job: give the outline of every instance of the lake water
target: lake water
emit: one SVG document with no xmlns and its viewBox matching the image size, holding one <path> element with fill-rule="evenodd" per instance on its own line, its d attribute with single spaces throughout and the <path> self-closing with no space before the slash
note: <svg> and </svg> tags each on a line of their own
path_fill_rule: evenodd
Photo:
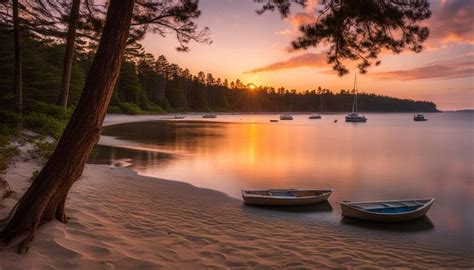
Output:
<svg viewBox="0 0 474 270">
<path fill-rule="evenodd" d="M 240 199 L 240 190 L 248 188 L 329 188 L 335 190 L 327 203 L 316 208 L 289 214 L 300 218 L 353 230 L 383 234 L 399 235 L 411 241 L 418 241 L 474 252 L 474 113 L 437 113 L 427 115 L 428 122 L 414 122 L 411 114 L 367 114 L 368 123 L 345 123 L 343 114 L 325 114 L 321 120 L 309 120 L 307 115 L 294 115 L 295 120 L 270 123 L 269 119 L 278 119 L 278 115 L 220 115 L 215 119 L 204 122 L 200 115 L 188 116 L 184 120 L 141 122 L 121 124 L 105 127 L 100 145 L 96 147 L 90 162 L 111 164 L 119 159 L 131 159 L 132 169 L 143 175 L 188 182 L 196 186 L 218 190 Z M 341 219 L 338 202 L 342 200 L 371 200 L 436 197 L 436 201 L 426 218 L 405 224 L 374 224 Z"/>
</svg>

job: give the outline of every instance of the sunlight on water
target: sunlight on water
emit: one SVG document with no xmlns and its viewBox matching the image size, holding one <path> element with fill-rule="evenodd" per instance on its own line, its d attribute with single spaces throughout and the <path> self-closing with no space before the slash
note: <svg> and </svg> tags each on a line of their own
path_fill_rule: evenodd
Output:
<svg viewBox="0 0 474 270">
<path fill-rule="evenodd" d="M 208 122 L 189 120 L 201 120 L 200 116 L 189 116 L 183 121 L 161 121 L 121 124 L 104 128 L 102 143 L 109 146 L 97 146 L 91 162 L 110 164 L 112 160 L 131 158 L 134 164 L 132 169 L 144 175 L 188 182 L 196 186 L 217 189 L 239 199 L 242 188 L 328 188 L 336 189 L 330 199 L 333 210 L 322 214 L 305 216 L 333 223 L 340 222 L 340 211 L 337 202 L 343 200 L 368 200 L 436 197 L 436 202 L 428 215 L 434 229 L 426 239 L 434 236 L 446 242 L 461 242 L 472 249 L 474 220 L 473 214 L 474 196 L 474 142 L 473 114 L 455 113 L 427 114 L 428 122 L 414 122 L 411 114 L 368 114 L 368 122 L 356 124 L 344 122 L 342 114 L 326 115 L 320 120 L 309 120 L 307 115 L 295 115 L 295 120 L 270 123 L 269 119 L 278 119 L 278 115 L 225 115 Z"/>
</svg>

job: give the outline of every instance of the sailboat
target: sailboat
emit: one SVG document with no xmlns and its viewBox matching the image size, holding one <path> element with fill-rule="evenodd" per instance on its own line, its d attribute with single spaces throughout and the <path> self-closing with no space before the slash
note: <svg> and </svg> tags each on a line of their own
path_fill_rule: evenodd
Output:
<svg viewBox="0 0 474 270">
<path fill-rule="evenodd" d="M 424 117 L 426 116 L 422 115 L 424 114 L 418 113 L 414 115 L 414 121 L 427 121 L 428 119 Z"/>
<path fill-rule="evenodd" d="M 321 115 L 317 114 L 315 114 L 311 113 L 309 117 L 309 119 L 321 119 Z M 321 92 L 320 99 L 320 104 L 321 114 L 323 110 L 322 96 L 322 94 Z"/>
<path fill-rule="evenodd" d="M 352 108 L 352 112 L 345 117 L 346 122 L 366 122 L 367 120 L 367 118 L 363 115 L 359 115 L 358 112 L 358 106 L 357 101 L 358 93 L 356 75 L 355 73 L 354 85 L 353 89 L 354 93 L 354 99 Z"/>
</svg>

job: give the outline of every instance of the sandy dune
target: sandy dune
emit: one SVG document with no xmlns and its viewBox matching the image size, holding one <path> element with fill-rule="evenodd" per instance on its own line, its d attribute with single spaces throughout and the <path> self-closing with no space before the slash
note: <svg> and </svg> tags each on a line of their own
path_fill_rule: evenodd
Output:
<svg viewBox="0 0 474 270">
<path fill-rule="evenodd" d="M 216 191 L 197 188 L 185 183 L 142 177 L 127 169 L 88 164 L 84 174 L 72 189 L 67 203 L 70 222 L 66 225 L 54 222 L 41 227 L 28 255 L 24 256 L 16 255 L 11 248 L 0 252 L 0 269 L 145 269 L 168 268 L 181 269 L 228 268 L 241 267 L 245 268 L 272 269 L 294 268 L 303 269 L 342 267 L 414 267 L 426 269 L 436 267 L 473 267 L 474 255 L 413 245 L 405 245 L 395 239 L 369 239 L 363 235 L 350 234 L 319 224 L 284 219 L 281 215 L 268 214 L 262 210 L 243 206 L 241 202 Z"/>
</svg>

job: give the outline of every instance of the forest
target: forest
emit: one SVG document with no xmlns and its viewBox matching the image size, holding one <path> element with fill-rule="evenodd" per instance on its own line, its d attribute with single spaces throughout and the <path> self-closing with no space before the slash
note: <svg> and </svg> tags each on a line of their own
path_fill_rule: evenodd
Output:
<svg viewBox="0 0 474 270">
<path fill-rule="evenodd" d="M 232 112 L 282 112 L 286 111 L 307 112 L 343 112 L 351 110 L 353 98 L 349 89 L 336 92 L 320 87 L 302 92 L 290 89 L 250 85 L 243 82 L 238 79 L 230 82 L 226 79 L 217 78 L 210 73 L 200 72 L 194 75 L 187 69 L 168 62 L 165 56 L 161 55 L 156 58 L 147 52 L 138 44 L 127 47 L 120 73 L 108 111 L 110 113 L 119 113 L 134 114 L 199 111 Z M 55 40 L 40 39 L 30 32 L 23 35 L 23 91 L 25 118 L 31 118 L 31 112 L 38 116 L 38 106 L 46 104 L 55 104 L 61 84 L 63 59 L 65 45 Z M 13 39 L 4 26 L 0 26 L 0 93 L 1 105 L 0 114 L 5 122 L 11 110 L 14 67 Z M 359 93 L 359 107 L 361 111 L 371 112 L 375 111 L 392 112 L 437 111 L 435 103 L 403 99 L 366 93 Z M 72 67 L 68 108 L 74 108 L 78 101 L 94 55 L 94 44 L 80 48 L 76 51 Z"/>
</svg>

